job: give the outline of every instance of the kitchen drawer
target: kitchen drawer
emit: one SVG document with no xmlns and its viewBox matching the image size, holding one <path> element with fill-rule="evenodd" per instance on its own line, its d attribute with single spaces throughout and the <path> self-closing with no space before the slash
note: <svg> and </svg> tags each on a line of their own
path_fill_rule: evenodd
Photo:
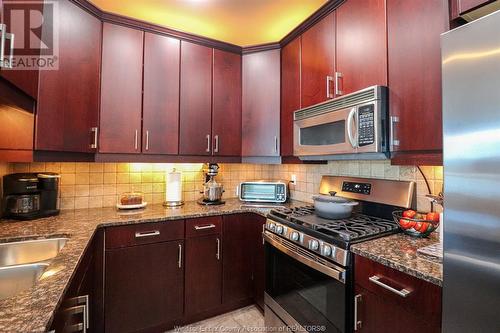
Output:
<svg viewBox="0 0 500 333">
<path fill-rule="evenodd" d="M 409 311 L 413 311 L 426 320 L 433 323 L 440 323 L 441 319 L 441 297 L 442 291 L 441 287 L 388 267 L 366 258 L 356 255 L 355 258 L 355 284 L 379 296 L 388 301 Z M 394 288 L 390 291 L 387 287 Z"/>
<path fill-rule="evenodd" d="M 196 237 L 200 236 L 216 234 L 221 233 L 222 225 L 222 216 L 215 216 L 213 217 L 198 218 L 192 219 L 187 219 L 185 224 L 186 228 L 186 238 Z"/>
<path fill-rule="evenodd" d="M 105 241 L 106 249 L 111 249 L 146 244 L 182 239 L 184 238 L 184 220 L 176 220 L 174 221 L 170 221 L 154 223 L 147 223 L 113 227 L 106 228 Z"/>
</svg>

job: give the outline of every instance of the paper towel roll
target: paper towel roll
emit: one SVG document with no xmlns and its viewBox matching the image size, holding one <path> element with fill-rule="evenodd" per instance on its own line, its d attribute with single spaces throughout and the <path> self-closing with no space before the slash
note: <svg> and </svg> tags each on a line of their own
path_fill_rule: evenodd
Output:
<svg viewBox="0 0 500 333">
<path fill-rule="evenodd" d="M 182 203 L 182 176 L 181 172 L 177 171 L 174 169 L 170 172 L 166 172 L 166 181 L 165 202 L 168 206 L 169 203 Z"/>
</svg>

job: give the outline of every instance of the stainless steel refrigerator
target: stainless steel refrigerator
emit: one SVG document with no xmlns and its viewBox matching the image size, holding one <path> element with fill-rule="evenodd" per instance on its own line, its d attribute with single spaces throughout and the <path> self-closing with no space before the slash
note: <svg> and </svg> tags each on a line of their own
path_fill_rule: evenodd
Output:
<svg viewBox="0 0 500 333">
<path fill-rule="evenodd" d="M 443 110 L 445 207 L 444 228 L 443 323 L 443 332 L 500 332 L 500 10 L 442 35 Z"/>
</svg>

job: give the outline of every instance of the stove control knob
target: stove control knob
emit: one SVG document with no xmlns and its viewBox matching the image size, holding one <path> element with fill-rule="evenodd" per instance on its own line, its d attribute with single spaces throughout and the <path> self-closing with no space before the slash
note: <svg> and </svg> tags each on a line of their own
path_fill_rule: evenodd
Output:
<svg viewBox="0 0 500 333">
<path fill-rule="evenodd" d="M 297 232 L 295 231 L 290 234 L 290 239 L 293 241 L 297 241 L 295 242 L 299 241 L 300 237 L 300 234 Z"/>
<path fill-rule="evenodd" d="M 282 225 L 277 225 L 276 228 L 276 233 L 281 234 L 283 234 L 284 229 Z"/>
<path fill-rule="evenodd" d="M 309 241 L 309 249 L 316 251 L 319 249 L 319 243 L 318 241 L 313 239 Z"/>
<path fill-rule="evenodd" d="M 268 227 L 271 231 L 275 231 L 276 227 L 275 223 L 270 223 L 269 222 Z"/>
<path fill-rule="evenodd" d="M 328 245 L 324 245 L 323 247 L 323 251 L 322 251 L 324 256 L 326 256 L 330 257 L 332 254 L 332 247 Z"/>
</svg>

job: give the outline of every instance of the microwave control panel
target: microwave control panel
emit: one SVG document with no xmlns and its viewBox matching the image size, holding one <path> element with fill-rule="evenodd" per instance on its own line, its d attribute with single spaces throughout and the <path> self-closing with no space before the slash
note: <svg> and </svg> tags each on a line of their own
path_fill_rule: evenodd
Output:
<svg viewBox="0 0 500 333">
<path fill-rule="evenodd" d="M 375 112 L 373 103 L 369 105 L 365 105 L 358 108 L 358 143 L 360 147 L 372 144 L 375 142 L 375 118 L 374 114 Z"/>
<path fill-rule="evenodd" d="M 371 194 L 371 184 L 369 183 L 363 183 L 347 182 L 343 182 L 342 189 L 342 191 L 347 192 L 369 195 Z"/>
</svg>

